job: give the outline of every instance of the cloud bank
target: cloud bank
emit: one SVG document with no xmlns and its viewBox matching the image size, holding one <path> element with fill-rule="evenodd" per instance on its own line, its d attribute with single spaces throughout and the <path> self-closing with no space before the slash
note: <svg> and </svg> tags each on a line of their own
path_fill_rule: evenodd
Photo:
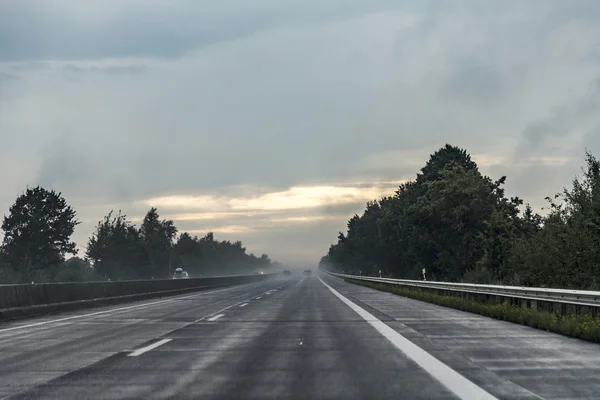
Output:
<svg viewBox="0 0 600 400">
<path fill-rule="evenodd" d="M 179 228 L 200 234 L 213 229 L 219 237 L 243 240 L 251 251 L 266 252 L 281 261 L 299 264 L 316 263 L 353 213 L 362 211 L 365 202 L 393 192 L 399 181 L 412 178 L 431 153 L 448 142 L 469 149 L 485 174 L 508 175 L 507 191 L 541 207 L 544 197 L 560 190 L 578 173 L 586 147 L 600 153 L 600 6 L 596 1 L 492 2 L 468 1 L 276 1 L 272 0 L 215 2 L 182 0 L 168 2 L 106 1 L 94 4 L 71 0 L 22 2 L 14 0 L 0 4 L 0 183 L 0 209 L 6 210 L 26 185 L 40 185 L 62 191 L 84 222 L 77 231 L 77 242 L 83 246 L 95 223 L 112 208 L 121 208 L 133 219 L 140 218 L 149 206 L 157 206 L 161 215 L 174 218 Z"/>
</svg>

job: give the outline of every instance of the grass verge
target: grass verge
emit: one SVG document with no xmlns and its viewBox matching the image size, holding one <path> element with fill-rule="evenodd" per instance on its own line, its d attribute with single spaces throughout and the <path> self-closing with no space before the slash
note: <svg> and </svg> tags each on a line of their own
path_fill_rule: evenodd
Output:
<svg viewBox="0 0 600 400">
<path fill-rule="evenodd" d="M 509 304 L 508 302 L 493 302 L 471 298 L 467 299 L 462 297 L 442 294 L 434 291 L 375 282 L 364 281 L 346 278 L 346 282 L 360 285 L 410 298 L 477 314 L 497 319 L 520 324 L 593 342 L 600 343 L 600 318 L 594 316 L 590 313 L 572 313 L 564 315 L 534 308 L 525 308 Z"/>
</svg>

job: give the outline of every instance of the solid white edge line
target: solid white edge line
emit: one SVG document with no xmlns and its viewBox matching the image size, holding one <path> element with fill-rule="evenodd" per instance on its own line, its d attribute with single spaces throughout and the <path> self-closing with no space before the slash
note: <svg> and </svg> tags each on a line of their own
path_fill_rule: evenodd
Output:
<svg viewBox="0 0 600 400">
<path fill-rule="evenodd" d="M 127 356 L 131 357 L 137 357 L 160 346 L 171 341 L 173 339 L 163 339 L 159 341 L 145 347 L 138 349 L 134 351 Z"/>
<path fill-rule="evenodd" d="M 181 296 L 174 298 L 129 306 L 106 310 L 90 313 L 45 321 L 3 329 L 0 329 L 0 334 L 10 331 L 46 325 L 76 319 L 94 316 L 97 315 L 113 313 L 121 311 L 145 307 L 177 301 L 192 297 L 197 297 L 232 289 L 233 288 L 238 288 L 242 285 L 236 285 L 234 286 L 225 288 L 207 292 L 196 293 L 191 295 Z"/>
<path fill-rule="evenodd" d="M 214 316 L 213 316 L 207 319 L 207 321 L 211 321 L 211 322 L 215 321 L 220 318 L 226 315 L 224 314 L 219 314 Z"/>
<path fill-rule="evenodd" d="M 468 400 L 498 400 L 497 398 L 466 378 L 407 339 L 377 318 L 338 292 L 320 278 L 318 279 L 338 298 L 352 309 L 379 332 L 404 354 L 411 359 L 449 390 L 461 399 Z"/>
</svg>

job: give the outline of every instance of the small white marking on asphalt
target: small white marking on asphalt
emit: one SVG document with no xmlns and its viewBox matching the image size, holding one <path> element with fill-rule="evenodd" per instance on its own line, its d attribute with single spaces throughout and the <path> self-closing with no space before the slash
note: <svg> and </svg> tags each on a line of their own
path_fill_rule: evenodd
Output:
<svg viewBox="0 0 600 400">
<path fill-rule="evenodd" d="M 241 301 L 226 307 L 206 316 L 204 316 L 194 321 L 194 323 L 197 323 L 206 320 L 210 321 L 213 316 L 215 315 L 223 312 L 229 310 L 234 307 L 244 303 L 246 303 L 250 300 L 245 300 Z"/>
<path fill-rule="evenodd" d="M 148 346 L 136 350 L 128 355 L 130 357 L 137 357 L 160 346 L 171 341 L 173 339 L 163 339 L 159 341 Z"/>
<path fill-rule="evenodd" d="M 244 303 L 238 306 L 241 307 L 239 308 L 244 307 L 248 305 L 248 303 Z"/>
<path fill-rule="evenodd" d="M 208 319 L 208 321 L 215 321 L 224 316 L 226 315 L 224 314 L 220 314 L 216 315 Z"/>
<path fill-rule="evenodd" d="M 302 278 L 298 283 L 296 286 L 297 287 L 303 282 L 305 278 Z"/>
<path fill-rule="evenodd" d="M 410 341 L 390 327 L 362 308 L 348 299 L 319 278 L 320 281 L 338 298 L 352 309 L 386 338 L 397 348 L 457 396 L 461 399 L 468 400 L 499 400 L 498 399 L 425 351 Z"/>
<path fill-rule="evenodd" d="M 256 297 L 255 300 L 259 300 L 263 297 L 258 296 L 260 297 Z"/>
</svg>

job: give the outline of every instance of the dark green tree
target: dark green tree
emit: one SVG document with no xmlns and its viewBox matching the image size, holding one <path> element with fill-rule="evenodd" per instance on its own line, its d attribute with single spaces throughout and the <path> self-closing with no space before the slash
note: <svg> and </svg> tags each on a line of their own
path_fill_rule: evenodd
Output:
<svg viewBox="0 0 600 400">
<path fill-rule="evenodd" d="M 572 189 L 565 189 L 553 199 L 547 198 L 550 205 L 549 213 L 543 222 L 543 227 L 536 231 L 528 238 L 518 241 L 512 250 L 505 268 L 510 283 L 538 286 L 583 288 L 596 290 L 600 289 L 600 218 L 600 162 L 589 151 L 586 155 L 587 168 L 583 172 L 583 179 L 574 179 Z"/>
<path fill-rule="evenodd" d="M 5 260 L 15 269 L 20 271 L 29 276 L 35 271 L 53 267 L 63 262 L 67 254 L 77 254 L 76 243 L 70 239 L 78 223 L 75 211 L 67 203 L 60 193 L 37 186 L 33 188 L 28 188 L 22 195 L 18 196 L 15 202 L 10 208 L 9 215 L 4 217 L 2 227 L 4 234 L 2 249 Z"/>
<path fill-rule="evenodd" d="M 340 233 L 337 244 L 331 246 L 325 261 L 330 268 L 376 275 L 380 269 L 387 276 L 415 279 L 421 279 L 421 270 L 425 267 L 429 279 L 444 280 L 458 280 L 464 278 L 490 281 L 508 275 L 505 266 L 515 244 L 518 240 L 535 235 L 540 228 L 541 217 L 533 213 L 529 206 L 521 216 L 520 207 L 523 202 L 517 198 L 506 199 L 503 187 L 506 177 L 495 181 L 481 174 L 466 150 L 447 145 L 432 155 L 415 179 L 400 186 L 394 196 L 384 198 L 377 202 L 369 202 L 362 216 L 356 215 L 349 220 L 347 234 Z"/>
<path fill-rule="evenodd" d="M 72 257 L 58 266 L 54 272 L 53 281 L 58 282 L 81 282 L 102 280 L 106 280 L 106 278 L 96 273 L 95 269 L 91 266 L 89 262 L 78 257 Z"/>
<path fill-rule="evenodd" d="M 97 273 L 106 276 L 112 280 L 129 279 L 135 279 L 141 276 L 141 269 L 146 266 L 145 257 L 139 232 L 133 224 L 119 211 L 117 215 L 113 216 L 112 210 L 103 220 L 99 222 L 93 235 L 89 238 L 86 255 L 91 262 Z"/>
<path fill-rule="evenodd" d="M 148 278 L 155 277 L 167 278 L 170 274 L 170 268 L 171 252 L 177 232 L 177 230 L 172 220 L 161 220 L 156 208 L 152 207 L 146 214 L 139 231 L 148 261 L 147 267 L 141 271 L 141 275 Z"/>
<path fill-rule="evenodd" d="M 429 181 L 434 181 L 442 179 L 441 172 L 447 169 L 454 164 L 460 166 L 466 171 L 477 170 L 477 165 L 471 158 L 467 151 L 458 147 L 447 144 L 446 145 L 431 155 L 428 161 L 417 176 L 416 182 L 421 183 Z"/>
<path fill-rule="evenodd" d="M 274 268 L 274 264 L 266 253 L 258 257 L 253 254 L 247 254 L 246 250 L 241 241 L 232 242 L 228 241 L 219 241 L 215 239 L 213 233 L 211 232 L 201 238 L 193 237 L 187 233 L 182 233 L 177 240 L 174 246 L 173 251 L 179 267 L 180 265 L 193 276 L 201 276 L 222 275 L 244 273 L 249 273 L 261 269 L 269 269 Z"/>
</svg>

